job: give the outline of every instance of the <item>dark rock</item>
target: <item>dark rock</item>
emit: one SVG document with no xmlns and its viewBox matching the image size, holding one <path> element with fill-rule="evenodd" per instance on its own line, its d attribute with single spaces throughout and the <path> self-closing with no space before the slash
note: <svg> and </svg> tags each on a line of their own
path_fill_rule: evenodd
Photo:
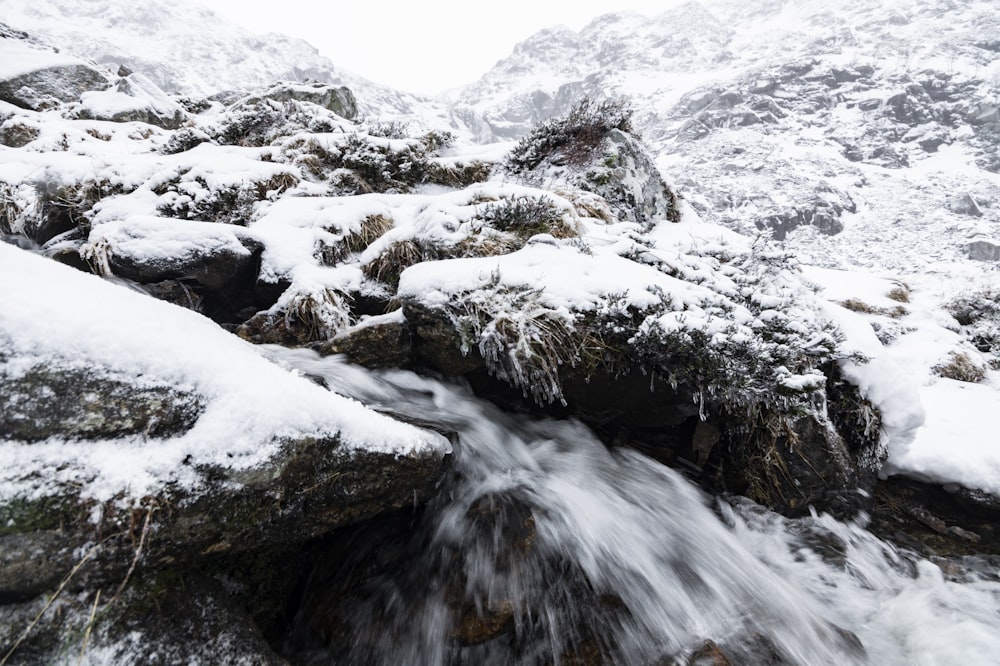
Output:
<svg viewBox="0 0 1000 666">
<path fill-rule="evenodd" d="M 876 500 L 870 528 L 880 537 L 917 551 L 922 555 L 952 558 L 980 555 L 1000 555 L 1000 498 L 980 490 L 964 488 L 956 484 L 947 486 L 896 476 L 880 481 L 876 488 Z"/>
<path fill-rule="evenodd" d="M 60 580 L 99 534 L 109 535 L 101 543 L 86 570 L 77 577 L 74 589 L 112 583 L 124 576 L 144 522 L 149 519 L 149 532 L 156 535 L 144 545 L 143 567 L 188 566 L 204 558 L 260 551 L 268 548 L 301 543 L 380 514 L 424 502 L 436 492 L 436 486 L 446 468 L 447 458 L 440 451 L 399 455 L 391 453 L 344 450 L 337 439 L 289 439 L 269 462 L 253 470 L 202 468 L 192 471 L 203 480 L 196 490 L 163 489 L 158 495 L 145 497 L 139 507 L 127 508 L 104 505 L 100 524 L 90 524 L 85 518 L 91 506 L 78 499 L 70 487 L 61 495 L 28 500 L 1 501 L 0 558 L 0 598 L 20 600 Z"/>
<path fill-rule="evenodd" d="M 692 388 L 666 382 L 668 368 L 655 372 L 578 368 L 565 363 L 558 371 L 564 404 L 542 408 L 528 404 L 522 391 L 487 373 L 485 362 L 475 346 L 464 355 L 460 335 L 447 315 L 404 298 L 403 311 L 411 327 L 414 365 L 450 376 L 464 376 L 477 394 L 508 408 L 578 418 L 592 428 L 605 443 L 633 447 L 661 461 L 685 469 L 711 491 L 745 494 L 773 509 L 789 515 L 801 515 L 816 506 L 839 516 L 851 516 L 866 506 L 886 452 L 878 445 L 879 419 L 877 412 L 831 370 L 825 398 L 815 398 L 829 406 L 814 406 L 801 415 L 767 410 L 750 419 L 741 410 L 728 410 L 724 400 L 705 409 L 709 420 L 702 422 L 698 406 L 685 397 Z"/>
<path fill-rule="evenodd" d="M 261 242 L 238 227 L 204 223 L 163 220 L 162 225 L 183 228 L 187 234 L 185 246 L 171 256 L 153 255 L 142 250 L 142 240 L 154 237 L 160 228 L 150 224 L 138 224 L 122 228 L 118 234 L 107 233 L 92 241 L 93 261 L 107 264 L 111 274 L 145 284 L 181 279 L 194 281 L 207 289 L 225 291 L 240 283 L 256 283 L 257 266 L 263 247 Z M 133 243 L 139 241 L 139 250 L 133 250 Z"/>
<path fill-rule="evenodd" d="M 108 589 L 96 600 L 95 592 L 65 598 L 56 604 L 56 612 L 47 613 L 4 663 L 24 665 L 61 662 L 71 653 L 74 660 L 89 651 L 100 652 L 104 659 L 116 663 L 139 663 L 165 666 L 182 663 L 216 663 L 279 666 L 288 664 L 266 642 L 247 611 L 219 581 L 197 572 L 184 572 L 137 577 L 123 594 L 116 596 L 113 589 Z M 0 624 L 10 630 L 0 629 L 0 652 L 6 655 L 14 646 L 16 634 L 33 622 L 46 598 L 41 598 L 29 602 L 0 607 Z M 84 651 L 82 636 L 88 631 L 92 634 Z"/>
<path fill-rule="evenodd" d="M 742 494 L 785 515 L 804 515 L 810 506 L 821 507 L 835 516 L 846 517 L 854 515 L 868 504 L 864 488 L 874 486 L 877 468 L 864 468 L 856 464 L 844 440 L 828 418 L 819 413 L 803 416 L 765 416 L 763 423 L 748 431 L 745 424 L 733 423 L 724 429 L 723 455 L 713 456 L 721 481 L 728 490 Z"/>
<path fill-rule="evenodd" d="M 31 442 L 41 441 L 51 437 L 64 437 L 72 439 L 107 439 L 138 434 L 153 437 L 161 437 L 179 434 L 191 428 L 203 410 L 202 400 L 197 396 L 168 385 L 126 376 L 102 375 L 91 368 L 74 366 L 68 363 L 61 365 L 48 361 L 28 368 L 15 368 L 9 362 L 0 364 L 0 432 L 13 439 Z"/>
<path fill-rule="evenodd" d="M 409 327 L 399 311 L 380 317 L 372 318 L 359 325 L 339 333 L 333 340 L 319 348 L 320 353 L 343 353 L 354 363 L 370 368 L 408 368 L 410 352 Z"/>
</svg>

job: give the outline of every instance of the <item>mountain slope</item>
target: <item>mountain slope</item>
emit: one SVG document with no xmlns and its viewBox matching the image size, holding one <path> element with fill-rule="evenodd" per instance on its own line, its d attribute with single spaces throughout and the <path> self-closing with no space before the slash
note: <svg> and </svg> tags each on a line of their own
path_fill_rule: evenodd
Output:
<svg viewBox="0 0 1000 666">
<path fill-rule="evenodd" d="M 362 116 L 391 117 L 412 114 L 438 116 L 428 100 L 368 80 L 338 68 L 312 45 L 303 40 L 276 33 L 255 34 L 216 14 L 201 4 L 184 0 L 167 3 L 120 0 L 4 0 L 4 21 L 13 27 L 26 31 L 75 54 L 115 70 L 121 65 L 144 74 L 166 91 L 198 96 L 206 96 L 225 91 L 248 91 L 278 80 L 304 81 L 308 79 L 349 86 L 356 93 Z"/>
</svg>

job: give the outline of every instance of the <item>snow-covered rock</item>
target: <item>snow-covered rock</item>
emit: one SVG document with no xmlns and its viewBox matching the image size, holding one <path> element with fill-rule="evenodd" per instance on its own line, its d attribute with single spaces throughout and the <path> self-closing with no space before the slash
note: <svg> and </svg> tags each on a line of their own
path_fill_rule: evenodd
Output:
<svg viewBox="0 0 1000 666">
<path fill-rule="evenodd" d="M 441 436 L 393 421 L 273 365 L 249 346 L 200 316 L 8 245 L 0 245 L 0 268 L 7 282 L 20 285 L 0 296 L 0 393 L 4 415 L 0 454 L 6 462 L 0 477 L 1 598 L 29 596 L 59 580 L 98 533 L 121 535 L 97 546 L 86 578 L 100 582 L 120 576 L 130 559 L 128 529 L 137 511 L 147 516 L 156 535 L 146 546 L 146 563 L 167 563 L 213 553 L 253 551 L 312 538 L 378 513 L 411 504 L 432 493 L 451 445 Z M 47 556 L 31 569 L 24 564 L 41 548 Z"/>
<path fill-rule="evenodd" d="M 109 85 L 108 76 L 79 58 L 64 54 L 0 23 L 0 96 L 0 100 L 24 108 L 35 110 L 54 107 L 62 103 L 78 101 L 83 93 L 104 90 Z"/>
<path fill-rule="evenodd" d="M 142 122 L 169 129 L 177 129 L 185 122 L 187 115 L 182 107 L 169 97 L 144 75 L 137 73 L 132 73 L 118 79 L 109 90 L 84 92 L 78 113 L 81 117 L 118 122 Z"/>
</svg>

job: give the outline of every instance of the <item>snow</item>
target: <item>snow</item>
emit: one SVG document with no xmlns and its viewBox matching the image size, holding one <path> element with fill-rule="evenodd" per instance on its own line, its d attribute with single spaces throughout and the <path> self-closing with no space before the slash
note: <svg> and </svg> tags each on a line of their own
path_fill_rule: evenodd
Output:
<svg viewBox="0 0 1000 666">
<path fill-rule="evenodd" d="M 0 80 L 4 80 L 41 70 L 59 67 L 86 65 L 83 61 L 70 55 L 57 53 L 49 49 L 33 46 L 21 40 L 9 39 L 0 39 Z"/>
<path fill-rule="evenodd" d="M 12 340 L 13 355 L 22 365 L 32 359 L 49 364 L 56 358 L 93 368 L 189 388 L 206 400 L 207 408 L 190 431 L 170 439 L 150 440 L 137 436 L 118 440 L 81 443 L 56 438 L 32 444 L 0 439 L 0 458 L 6 462 L 0 473 L 0 496 L 44 496 L 66 483 L 80 484 L 83 496 L 104 501 L 123 494 L 138 498 L 170 483 L 197 484 L 193 470 L 200 465 L 218 465 L 234 469 L 250 469 L 266 463 L 277 451 L 283 439 L 307 437 L 340 437 L 345 451 L 364 450 L 403 455 L 417 452 L 448 451 L 450 444 L 441 436 L 406 425 L 370 411 L 361 404 L 332 393 L 263 359 L 253 347 L 223 330 L 204 317 L 11 246 L 0 244 L 0 280 L 13 287 L 0 291 L 0 331 Z"/>
<path fill-rule="evenodd" d="M 902 474 L 933 482 L 948 483 L 958 482 L 964 487 L 983 490 L 995 495 L 1000 495 L 1000 443 L 995 436 L 997 411 L 1000 405 L 1000 373 L 993 372 L 990 384 L 973 384 L 942 378 L 921 389 L 921 397 L 927 413 L 926 426 L 918 430 L 913 441 L 894 450 L 886 472 L 892 474 Z"/>
</svg>

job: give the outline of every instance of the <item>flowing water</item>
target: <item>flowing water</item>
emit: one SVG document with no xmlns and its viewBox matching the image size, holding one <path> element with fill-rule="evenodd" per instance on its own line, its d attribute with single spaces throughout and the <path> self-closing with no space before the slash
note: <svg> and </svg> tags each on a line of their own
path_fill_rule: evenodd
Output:
<svg viewBox="0 0 1000 666">
<path fill-rule="evenodd" d="M 465 389 L 400 371 L 375 373 L 305 351 L 271 349 L 278 361 L 322 380 L 332 389 L 398 417 L 457 434 L 452 481 L 422 514 L 392 566 L 377 567 L 380 544 L 354 545 L 368 575 L 363 582 L 313 595 L 312 607 L 299 621 L 296 659 L 317 664 L 662 664 L 715 663 L 702 646 L 707 639 L 722 647 L 736 664 L 1000 664 L 1000 586 L 995 562 L 968 559 L 942 567 L 880 541 L 858 524 L 843 524 L 823 515 L 789 521 L 746 500 L 715 501 L 675 471 L 631 450 L 608 450 L 583 424 L 509 414 L 475 398 Z M 347 605 L 348 626 L 316 643 L 316 604 Z"/>
</svg>

